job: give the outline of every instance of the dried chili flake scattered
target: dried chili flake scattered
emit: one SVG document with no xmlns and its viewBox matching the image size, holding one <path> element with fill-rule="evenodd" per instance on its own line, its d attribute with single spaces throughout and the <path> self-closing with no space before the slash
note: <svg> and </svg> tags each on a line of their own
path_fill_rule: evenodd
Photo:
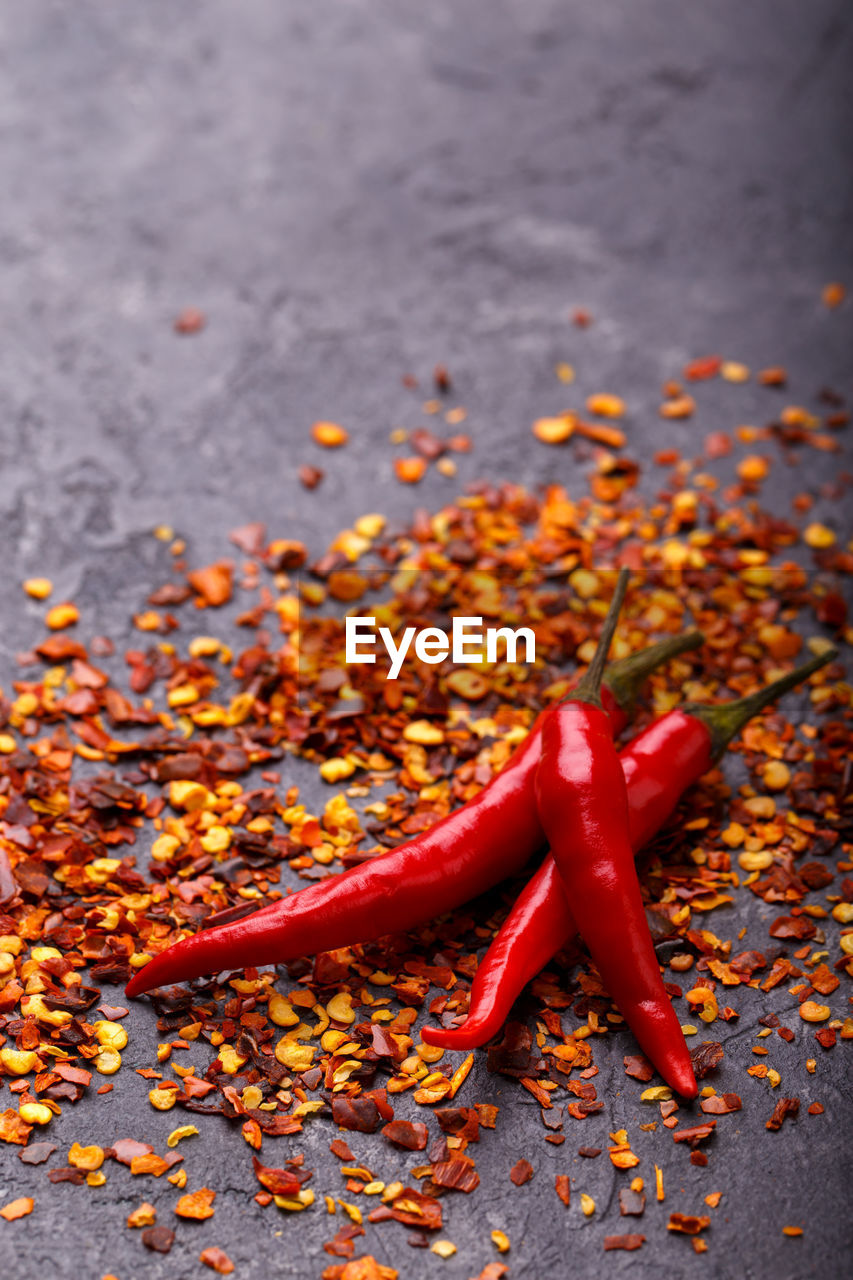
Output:
<svg viewBox="0 0 853 1280">
<path fill-rule="evenodd" d="M 646 1082 L 651 1079 L 654 1073 L 654 1069 L 650 1061 L 643 1054 L 626 1055 L 623 1060 L 626 1075 L 641 1082 Z"/>
<path fill-rule="evenodd" d="M 642 1216 L 645 1210 L 646 1198 L 642 1191 L 631 1188 L 623 1188 L 619 1192 L 620 1215 L 625 1216 Z"/>
<path fill-rule="evenodd" d="M 171 1229 L 164 1226 L 154 1226 L 144 1230 L 141 1237 L 143 1245 L 149 1250 L 165 1254 L 169 1253 L 175 1240 L 175 1232 Z"/>
<path fill-rule="evenodd" d="M 182 310 L 175 319 L 173 327 L 176 333 L 183 335 L 193 335 L 202 331 L 206 324 L 206 317 L 202 311 L 194 307 L 187 307 Z"/>
<path fill-rule="evenodd" d="M 533 1166 L 524 1158 L 519 1159 L 510 1172 L 510 1178 L 514 1185 L 519 1186 L 523 1185 L 533 1177 L 534 1171 Z"/>
<path fill-rule="evenodd" d="M 394 469 L 399 482 L 410 484 L 415 484 L 422 480 L 428 465 L 425 459 L 421 457 L 407 457 L 394 459 Z"/>
<path fill-rule="evenodd" d="M 384 1126 L 381 1132 L 391 1143 L 404 1149 L 413 1151 L 426 1149 L 428 1140 L 428 1130 L 426 1125 L 420 1122 L 411 1122 L 403 1120 L 394 1120 Z"/>
<path fill-rule="evenodd" d="M 476 1189 L 480 1182 L 480 1178 L 471 1161 L 464 1157 L 440 1162 L 433 1164 L 431 1171 L 432 1179 L 436 1186 L 469 1193 Z"/>
<path fill-rule="evenodd" d="M 398 1280 L 398 1272 L 391 1267 L 378 1263 L 372 1255 L 365 1255 L 359 1258 L 354 1259 L 344 1264 L 336 1264 L 326 1268 L 322 1273 L 322 1280 Z"/>
<path fill-rule="evenodd" d="M 709 1041 L 701 1044 L 691 1051 L 691 1056 L 696 1077 L 702 1079 L 719 1066 L 724 1057 L 723 1047 L 718 1043 Z"/>
<path fill-rule="evenodd" d="M 144 1202 L 129 1214 L 126 1220 L 127 1227 L 132 1228 L 139 1228 L 153 1226 L 156 1220 L 156 1207 L 147 1202 Z"/>
<path fill-rule="evenodd" d="M 30 1144 L 18 1153 L 20 1159 L 24 1164 L 37 1165 L 46 1162 L 54 1152 L 58 1149 L 56 1145 L 48 1142 Z"/>
<path fill-rule="evenodd" d="M 11 1222 L 26 1216 L 32 1212 L 34 1207 L 34 1199 L 30 1197 L 22 1197 L 10 1202 L 0 1209 L 0 1217 L 3 1217 L 6 1221 Z"/>
<path fill-rule="evenodd" d="M 766 1129 L 778 1132 L 786 1118 L 795 1119 L 799 1113 L 800 1103 L 800 1098 L 782 1097 L 776 1105 L 770 1118 L 766 1123 Z"/>
<path fill-rule="evenodd" d="M 720 1115 L 728 1114 L 742 1109 L 742 1099 L 736 1093 L 725 1093 L 721 1095 L 715 1095 L 701 1100 L 701 1109 L 705 1114 Z"/>
<path fill-rule="evenodd" d="M 605 1237 L 603 1246 L 605 1251 L 619 1250 L 634 1251 L 642 1247 L 646 1240 L 644 1235 L 636 1233 L 630 1233 L 621 1235 L 611 1235 Z"/>
<path fill-rule="evenodd" d="M 695 1216 L 678 1213 L 672 1213 L 667 1224 L 668 1230 L 694 1236 L 711 1226 L 711 1217 L 703 1216 Z"/>
<path fill-rule="evenodd" d="M 231 1274 L 235 1269 L 233 1262 L 223 1250 L 216 1246 L 209 1246 L 200 1253 L 199 1259 L 203 1264 L 221 1275 Z"/>
<path fill-rule="evenodd" d="M 175 1206 L 175 1213 L 181 1217 L 196 1220 L 202 1220 L 212 1217 L 214 1213 L 214 1202 L 217 1193 L 209 1188 L 203 1187 L 195 1192 L 187 1194 L 181 1197 Z"/>
<path fill-rule="evenodd" d="M 311 431 L 312 436 L 316 443 L 326 448 L 339 448 L 348 442 L 349 434 L 340 424 L 328 421 L 318 421 L 313 424 Z"/>
</svg>

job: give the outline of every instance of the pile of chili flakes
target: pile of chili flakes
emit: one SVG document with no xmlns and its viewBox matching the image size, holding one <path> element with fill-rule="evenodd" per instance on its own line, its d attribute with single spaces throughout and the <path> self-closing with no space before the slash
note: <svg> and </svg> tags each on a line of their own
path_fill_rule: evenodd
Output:
<svg viewBox="0 0 853 1280">
<path fill-rule="evenodd" d="M 46 609 L 47 634 L 19 659 L 20 677 L 0 703 L 0 1086 L 0 1137 L 31 1165 L 62 1157 L 44 1180 L 101 1186 L 116 1163 L 176 1187 L 172 1228 L 146 1200 L 127 1219 L 149 1249 L 167 1253 L 181 1220 L 214 1217 L 216 1189 L 191 1186 L 179 1145 L 213 1115 L 239 1125 L 258 1181 L 257 1204 L 332 1216 L 325 1280 L 392 1280 L 398 1273 L 356 1250 L 373 1225 L 392 1219 L 410 1229 L 407 1243 L 451 1257 L 452 1194 L 477 1191 L 476 1145 L 499 1123 L 499 1108 L 465 1096 L 474 1054 L 456 1058 L 418 1042 L 420 1022 L 462 1018 L 478 960 L 512 902 L 512 885 L 416 932 L 303 960 L 281 973 L 251 970 L 160 994 L 154 1001 L 161 1040 L 142 1076 L 152 1106 L 180 1116 L 163 1154 L 135 1138 L 65 1150 L 45 1138 L 59 1115 L 86 1095 L 108 1092 L 123 1060 L 125 1006 L 106 1002 L 101 987 L 117 984 L 184 933 L 237 917 L 299 885 L 369 859 L 425 829 L 475 794 L 505 762 L 543 704 L 562 696 L 574 666 L 589 659 L 617 565 L 636 571 L 612 656 L 697 624 L 707 644 L 653 676 L 639 726 L 685 699 L 723 700 L 749 692 L 790 666 L 804 650 L 803 631 L 853 641 L 840 581 L 853 571 L 853 553 L 823 524 L 797 525 L 761 510 L 756 497 L 769 462 L 749 454 L 737 466 L 738 481 L 721 492 L 706 463 L 735 447 L 720 431 L 707 438 L 705 458 L 689 464 L 670 450 L 655 459 L 672 472 L 655 502 L 637 496 L 638 464 L 623 454 L 622 401 L 602 394 L 586 405 L 598 426 L 569 413 L 533 424 L 541 442 L 595 446 L 589 495 L 574 499 L 556 485 L 537 495 L 513 485 L 478 484 L 456 502 L 396 533 L 379 514 L 364 515 L 311 564 L 307 547 L 250 523 L 229 535 L 243 558 L 190 569 L 185 544 L 164 528 L 175 570 L 133 618 L 140 642 L 119 657 L 109 636 L 78 640 L 87 620 L 70 601 Z M 650 921 L 702 1083 L 697 1115 L 681 1108 L 640 1053 L 624 1055 L 625 1075 L 654 1110 L 632 1139 L 625 1129 L 610 1134 L 609 1161 L 626 1175 L 618 1197 L 620 1217 L 643 1217 L 648 1194 L 665 1201 L 667 1169 L 638 1176 L 644 1132 L 671 1131 L 673 1177 L 684 1159 L 703 1167 L 744 1100 L 707 1082 L 723 1059 L 721 1024 L 756 1014 L 737 997 L 785 986 L 802 1023 L 794 1032 L 772 1011 L 757 1018 L 752 1075 L 768 1092 L 743 1082 L 750 1106 L 766 1109 L 768 1131 L 802 1120 L 796 1089 L 853 1031 L 842 982 L 853 976 L 853 793 L 850 752 L 853 695 L 838 661 L 808 682 L 809 722 L 794 725 L 776 708 L 752 723 L 732 746 L 747 780 L 733 787 L 719 769 L 705 777 L 640 861 Z M 584 1145 L 582 1122 L 605 1109 L 596 1087 L 595 1041 L 622 1026 L 588 959 L 573 953 L 536 979 L 486 1061 L 541 1107 L 542 1141 L 596 1160 L 604 1150 Z M 457 612 L 535 628 L 538 664 L 428 669 L 408 660 L 394 683 L 382 664 L 344 667 L 342 610 L 355 608 L 388 625 L 436 625 Z M 735 439 L 829 448 L 847 414 L 832 398 L 824 421 L 791 405 L 770 428 L 741 428 Z M 267 1165 L 257 1155 L 276 1139 L 328 1121 L 342 1182 L 322 1190 L 297 1152 Z M 762 944 L 726 937 L 726 905 L 749 892 L 776 912 Z M 711 1188 L 694 1216 L 673 1212 L 665 1225 L 701 1251 L 724 1191 Z M 595 1219 L 599 1211 L 578 1177 L 557 1174 L 554 1192 L 566 1208 Z M 332 790 L 315 813 L 289 777 L 309 761 Z M 800 1075 L 784 1080 L 772 1060 L 776 1035 L 801 1048 Z M 413 1155 L 407 1182 L 382 1178 L 386 1144 Z M 687 367 L 687 382 L 720 375 L 739 382 L 742 366 L 711 360 Z M 687 417 L 695 406 L 680 384 L 667 384 L 662 416 Z M 646 1236 L 633 1232 L 602 1236 L 604 1250 L 641 1248 Z M 223 1275 L 235 1268 L 214 1243 L 200 1260 Z M 536 1173 L 532 1150 L 508 1175 L 519 1188 Z M 35 1202 L 25 1196 L 0 1209 L 7 1222 L 28 1215 Z M 414 444 L 421 458 L 444 456 L 423 431 Z M 24 585 L 31 598 L 48 599 L 52 584 L 37 578 Z M 500 1257 L 512 1243 L 499 1229 L 490 1239 Z M 506 1263 L 490 1262 L 482 1280 L 509 1274 Z M 802 494 L 794 508 L 806 518 L 811 499 Z M 357 1160 L 345 1131 L 361 1136 Z M 779 386 L 782 370 L 761 377 Z"/>
</svg>

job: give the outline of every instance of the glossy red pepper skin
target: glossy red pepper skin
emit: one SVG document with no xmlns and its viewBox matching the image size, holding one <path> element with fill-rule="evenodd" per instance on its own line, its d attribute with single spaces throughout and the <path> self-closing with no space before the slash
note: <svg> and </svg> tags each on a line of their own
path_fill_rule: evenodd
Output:
<svg viewBox="0 0 853 1280">
<path fill-rule="evenodd" d="M 559 705 L 543 726 L 541 759 L 536 777 L 537 809 L 569 903 L 582 908 L 580 930 L 604 983 L 641 1047 L 667 1083 L 685 1097 L 694 1097 L 698 1091 L 690 1055 L 676 1012 L 666 992 L 648 926 L 633 857 L 625 780 L 605 711 L 591 702 L 574 699 Z"/>
<path fill-rule="evenodd" d="M 421 835 L 364 864 L 318 882 L 240 920 L 204 930 L 177 943 L 155 957 L 132 977 L 125 990 L 130 998 L 159 986 L 229 969 L 274 964 L 411 929 L 483 893 L 500 880 L 518 873 L 545 842 L 536 811 L 534 782 L 541 749 L 543 727 L 557 709 L 551 707 L 539 715 L 530 732 L 503 768 L 478 795 Z M 620 733 L 628 717 L 606 685 L 601 686 L 611 734 Z"/>
<path fill-rule="evenodd" d="M 449 1049 L 468 1049 L 481 1046 L 499 1032 L 520 992 L 579 931 L 553 857 L 550 852 L 519 896 L 478 969 L 472 985 L 468 1019 L 459 1028 L 424 1027 L 421 1032 L 424 1042 Z M 658 719 L 628 744 L 619 755 L 627 792 L 630 839 L 633 852 L 637 852 L 653 837 L 671 815 L 684 792 L 706 772 L 713 763 L 711 734 L 703 722 L 677 709 Z"/>
</svg>

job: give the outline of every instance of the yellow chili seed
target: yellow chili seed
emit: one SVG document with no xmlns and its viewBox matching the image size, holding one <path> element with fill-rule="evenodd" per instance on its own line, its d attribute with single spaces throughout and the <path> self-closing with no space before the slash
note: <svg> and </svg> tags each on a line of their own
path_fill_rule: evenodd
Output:
<svg viewBox="0 0 853 1280">
<path fill-rule="evenodd" d="M 36 1053 L 32 1051 L 19 1051 L 9 1047 L 3 1047 L 0 1051 L 0 1064 L 6 1072 L 15 1075 L 22 1075 L 27 1074 L 35 1070 L 39 1060 Z"/>
<path fill-rule="evenodd" d="M 312 427 L 312 436 L 317 443 L 326 448 L 335 448 L 340 447 L 347 443 L 349 437 L 346 429 L 336 423 L 325 421 L 317 421 Z"/>
<path fill-rule="evenodd" d="M 148 1096 L 151 1104 L 155 1109 L 162 1111 L 170 1110 L 175 1105 L 177 1097 L 177 1091 L 173 1089 L 153 1088 L 149 1092 Z"/>
<path fill-rule="evenodd" d="M 54 1114 L 50 1108 L 43 1103 L 32 1102 L 20 1104 L 19 1114 L 24 1121 L 29 1124 L 45 1125 L 49 1123 Z"/>
<path fill-rule="evenodd" d="M 811 1000 L 806 1000 L 799 1007 L 799 1013 L 801 1018 L 807 1022 L 821 1022 L 827 1020 L 831 1015 L 831 1011 L 829 1006 L 820 1004 Z"/>
<path fill-rule="evenodd" d="M 99 1043 L 106 1049 L 120 1050 L 126 1047 L 128 1039 L 127 1033 L 122 1025 L 116 1022 L 105 1020 L 100 1020 L 94 1024 L 95 1036 Z"/>
<path fill-rule="evenodd" d="M 75 625 L 79 619 L 79 609 L 70 602 L 54 605 L 48 612 L 45 618 L 45 623 L 50 630 L 60 630 Z"/>
<path fill-rule="evenodd" d="M 117 1050 L 111 1049 L 104 1049 L 95 1057 L 94 1062 L 95 1068 L 100 1074 L 109 1075 L 116 1073 L 119 1069 L 121 1065 L 121 1055 Z"/>
<path fill-rule="evenodd" d="M 446 1259 L 456 1254 L 457 1248 L 451 1241 L 442 1239 L 435 1242 L 431 1247 L 431 1251 L 440 1257 Z"/>
</svg>

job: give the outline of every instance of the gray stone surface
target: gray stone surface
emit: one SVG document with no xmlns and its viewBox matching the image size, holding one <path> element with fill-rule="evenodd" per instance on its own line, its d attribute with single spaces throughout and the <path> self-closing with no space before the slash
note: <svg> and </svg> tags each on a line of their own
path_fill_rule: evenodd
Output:
<svg viewBox="0 0 853 1280">
<path fill-rule="evenodd" d="M 575 455 L 534 445 L 529 421 L 602 388 L 626 395 L 633 455 L 676 444 L 689 456 L 709 429 L 769 419 L 777 402 L 768 390 L 714 383 L 698 387 L 699 414 L 686 425 L 657 419 L 658 387 L 691 357 L 717 350 L 751 365 L 786 364 L 794 402 L 810 404 L 824 384 L 850 393 L 851 306 L 831 314 L 819 302 L 823 284 L 851 276 L 851 9 L 841 0 L 720 0 L 700 6 L 669 0 L 467 0 L 240 0 L 150 0 L 138 5 L 33 0 L 0 5 L 0 477 L 0 684 L 14 678 L 14 653 L 32 642 L 42 611 L 19 592 L 22 576 L 45 573 L 84 609 L 83 631 L 129 638 L 128 619 L 168 561 L 149 529 L 164 520 L 188 537 L 197 564 L 224 554 L 230 527 L 261 518 L 275 535 L 304 537 L 317 552 L 338 528 L 367 509 L 405 518 L 416 505 L 438 506 L 474 477 L 585 485 Z M 828 1112 L 766 1135 L 760 1097 L 714 1148 L 708 1171 L 684 1165 L 663 1209 L 697 1211 L 707 1190 L 724 1190 L 704 1258 L 664 1232 L 664 1211 L 651 1203 L 640 1227 L 650 1239 L 641 1254 L 601 1254 L 602 1235 L 621 1231 L 610 1162 L 574 1159 L 577 1142 L 606 1145 L 607 1131 L 639 1120 L 616 1050 L 598 1053 L 606 1112 L 572 1131 L 562 1154 L 542 1144 L 537 1109 L 478 1061 L 469 1092 L 511 1110 L 477 1153 L 484 1184 L 475 1196 L 450 1200 L 445 1231 L 460 1251 L 449 1263 L 406 1247 L 402 1227 L 373 1228 L 364 1244 L 409 1280 L 474 1276 L 493 1255 L 487 1232 L 498 1225 L 512 1237 L 511 1278 L 611 1274 L 773 1278 L 838 1277 L 849 1271 L 849 1177 L 841 1171 L 840 1118 L 851 1100 L 843 1047 L 822 1058 L 812 1086 Z M 0 1262 L 9 1277 L 161 1278 L 206 1274 L 196 1258 L 206 1244 L 226 1247 L 241 1277 L 320 1275 L 332 1222 L 318 1211 L 291 1219 L 256 1208 L 249 1155 L 238 1134 L 210 1121 L 187 1154 L 192 1181 L 220 1191 L 212 1223 L 182 1226 L 171 1256 L 148 1255 L 123 1219 L 142 1198 L 153 1198 L 168 1222 L 173 1189 L 112 1170 L 104 1190 L 54 1186 L 7 1148 L 0 1153 L 1 1199 L 33 1190 L 37 1212 L 0 1230 Z M 453 482 L 433 472 L 415 492 L 393 481 L 389 429 L 420 423 L 419 402 L 399 381 L 409 371 L 428 383 L 435 361 L 448 362 L 475 446 Z M 175 1116 L 151 1113 L 143 1080 L 123 1070 L 110 1097 L 68 1109 L 50 1134 L 61 1145 L 143 1135 L 161 1147 Z M 777 461 L 765 494 L 787 516 L 792 493 L 836 479 L 839 457 L 809 451 L 796 470 Z M 744 994 L 721 1086 L 741 1090 L 758 1008 Z M 595 1220 L 557 1210 L 552 1179 L 558 1171 L 578 1176 L 600 1206 Z M 140 1003 L 132 1012 L 127 1066 L 149 1065 L 156 1036 L 151 1008 Z M 320 1191 L 334 1186 L 326 1124 L 299 1139 Z M 345 454 L 324 455 L 306 437 L 315 417 L 344 421 L 353 438 Z M 176 338 L 172 318 L 185 305 L 202 307 L 210 323 L 198 337 Z M 508 1184 L 509 1166 L 532 1145 L 536 1177 L 520 1190 Z M 326 467 L 324 488 L 306 495 L 294 477 L 304 460 Z M 656 1151 L 672 1166 L 670 1138 L 655 1134 L 642 1154 L 647 1178 Z M 559 387 L 552 371 L 560 358 L 578 368 L 575 388 Z M 794 1072 L 803 1048 L 778 1044 L 774 1055 Z M 849 537 L 849 510 L 829 505 L 824 515 Z M 567 321 L 578 305 L 596 318 L 584 333 Z M 773 1005 L 800 1030 L 784 988 Z M 747 923 L 765 929 L 768 910 L 752 903 Z M 787 1221 L 806 1225 L 802 1241 L 781 1238 Z M 354 1137 L 355 1154 L 369 1161 L 374 1143 Z M 382 1175 L 392 1177 L 395 1156 L 382 1150 Z M 804 1109 L 812 1097 L 795 1071 Z"/>
</svg>

